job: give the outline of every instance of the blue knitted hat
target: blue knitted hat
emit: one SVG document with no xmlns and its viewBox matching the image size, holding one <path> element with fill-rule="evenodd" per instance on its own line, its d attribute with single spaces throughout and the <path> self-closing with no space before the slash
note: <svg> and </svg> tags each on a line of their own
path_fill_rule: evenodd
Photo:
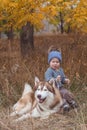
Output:
<svg viewBox="0 0 87 130">
<path fill-rule="evenodd" d="M 51 51 L 48 55 L 48 63 L 50 63 L 50 62 L 53 58 L 57 58 L 61 63 L 62 59 L 61 52 L 57 51 Z"/>
</svg>

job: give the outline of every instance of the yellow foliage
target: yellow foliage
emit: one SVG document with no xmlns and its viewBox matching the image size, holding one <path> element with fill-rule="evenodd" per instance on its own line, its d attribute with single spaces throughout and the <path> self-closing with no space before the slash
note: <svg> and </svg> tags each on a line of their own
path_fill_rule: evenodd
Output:
<svg viewBox="0 0 87 130">
<path fill-rule="evenodd" d="M 81 1 L 76 0 L 72 3 L 72 7 L 71 5 L 72 9 L 71 7 L 68 11 L 67 9 L 68 13 L 67 11 L 65 18 L 66 23 L 69 23 L 72 28 L 76 30 L 77 29 L 80 31 L 84 31 L 84 28 L 87 33 L 87 23 L 86 25 L 87 21 L 87 2 L 84 0 L 79 0 Z"/>
<path fill-rule="evenodd" d="M 11 0 L 2 0 L 4 1 L 0 0 L 0 7 L 5 8 L 7 5 L 8 7 L 8 5 L 10 1 Z"/>
<path fill-rule="evenodd" d="M 67 0 L 4 0 L 0 0 L 1 3 L 0 8 L 0 21 L 5 20 L 6 20 L 5 26 L 4 24 L 3 28 L 5 27 L 10 28 L 8 27 L 13 26 L 13 28 L 20 28 L 28 22 L 29 22 L 35 26 L 36 28 L 40 28 L 44 25 L 42 25 L 42 21 L 45 19 L 55 20 L 54 17 L 54 16 L 58 16 L 58 15 L 60 11 L 63 15 L 63 20 L 67 23 L 73 28 L 78 28 L 82 30 L 84 30 L 86 27 L 83 26 L 87 26 L 86 24 L 87 22 L 87 1 L 85 0 L 79 0 L 81 1 L 75 0 L 71 0 L 73 1 Z"/>
<path fill-rule="evenodd" d="M 49 1 L 41 0 L 12 0 L 14 1 L 10 0 L 6 0 L 8 1 L 8 5 L 6 7 L 5 5 L 4 12 L 4 14 L 2 9 L 2 15 L 4 15 L 3 19 L 1 20 L 6 20 L 7 22 L 7 27 L 11 26 L 12 25 L 15 29 L 15 27 L 20 28 L 21 28 L 21 26 L 25 25 L 28 21 L 32 24 L 37 27 L 37 26 L 39 27 L 43 26 L 40 24 L 42 24 L 42 20 L 46 18 L 46 17 L 50 17 L 49 18 L 54 16 L 55 14 L 56 16 L 56 10 L 54 5 L 52 3 L 49 3 Z M 5 4 L 4 1 L 3 4 Z"/>
</svg>

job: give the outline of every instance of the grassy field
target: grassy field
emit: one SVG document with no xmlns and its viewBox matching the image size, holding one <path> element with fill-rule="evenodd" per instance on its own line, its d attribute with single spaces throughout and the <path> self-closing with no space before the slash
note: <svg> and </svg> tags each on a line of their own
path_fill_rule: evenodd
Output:
<svg viewBox="0 0 87 130">
<path fill-rule="evenodd" d="M 35 48 L 33 51 L 29 49 L 29 56 L 27 56 L 23 59 L 21 56 L 19 42 L 18 40 L 14 40 L 11 44 L 9 41 L 4 40 L 0 40 L 0 130 L 86 130 L 87 128 L 87 76 L 87 36 L 59 35 L 49 35 L 47 36 L 36 36 L 34 39 Z M 36 119 L 29 119 L 25 121 L 21 122 L 17 124 L 12 123 L 12 118 L 9 117 L 9 113 L 11 112 L 11 108 L 14 103 L 19 99 L 23 90 L 25 82 L 26 82 L 30 83 L 33 87 L 34 83 L 34 77 L 37 76 L 42 80 L 44 79 L 44 73 L 46 70 L 48 66 L 47 59 L 47 51 L 50 45 L 54 45 L 60 48 L 61 48 L 63 59 L 62 66 L 64 69 L 66 75 L 70 78 L 71 82 L 72 83 L 68 86 L 64 86 L 68 89 L 73 92 L 77 101 L 79 105 L 77 112 L 73 110 L 72 110 L 68 113 L 63 114 L 61 113 L 59 114 L 57 113 L 44 120 Z"/>
</svg>

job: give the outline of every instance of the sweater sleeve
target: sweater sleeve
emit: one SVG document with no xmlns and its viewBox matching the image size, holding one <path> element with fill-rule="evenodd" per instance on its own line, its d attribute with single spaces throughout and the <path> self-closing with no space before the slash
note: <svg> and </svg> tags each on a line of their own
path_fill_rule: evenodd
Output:
<svg viewBox="0 0 87 130">
<path fill-rule="evenodd" d="M 45 81 L 48 81 L 53 78 L 52 74 L 53 76 L 52 71 L 49 67 L 45 73 Z"/>
<path fill-rule="evenodd" d="M 61 83 L 64 84 L 65 82 L 66 77 L 62 68 L 61 69 L 61 76 L 62 80 L 61 78 Z"/>
</svg>

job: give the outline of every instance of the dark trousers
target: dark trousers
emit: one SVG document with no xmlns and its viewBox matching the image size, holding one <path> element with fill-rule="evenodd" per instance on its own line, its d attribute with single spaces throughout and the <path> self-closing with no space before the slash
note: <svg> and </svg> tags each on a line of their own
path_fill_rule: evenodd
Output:
<svg viewBox="0 0 87 130">
<path fill-rule="evenodd" d="M 63 87 L 60 87 L 59 90 L 61 95 L 64 100 L 65 98 L 65 102 L 67 102 L 67 103 L 71 104 L 74 99 L 74 97 L 72 93 L 70 91 Z"/>
</svg>

